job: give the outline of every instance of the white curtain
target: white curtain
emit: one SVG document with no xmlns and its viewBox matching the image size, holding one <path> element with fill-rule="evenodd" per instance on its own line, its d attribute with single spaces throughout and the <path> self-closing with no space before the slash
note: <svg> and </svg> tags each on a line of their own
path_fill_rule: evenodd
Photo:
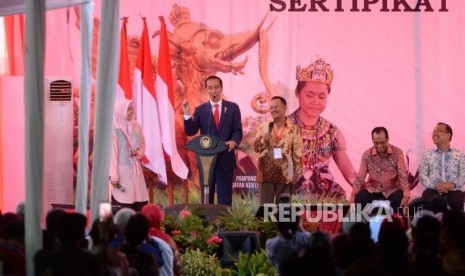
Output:
<svg viewBox="0 0 465 276">
<path fill-rule="evenodd" d="M 113 127 L 113 112 L 116 90 L 119 62 L 119 52 L 120 48 L 119 31 L 119 1 L 102 1 L 101 10 L 101 25 L 99 37 L 97 73 L 97 90 L 95 110 L 94 153 L 92 172 L 91 213 L 91 219 L 92 221 L 98 218 L 98 207 L 100 202 L 104 201 L 108 201 L 108 183 L 111 143 Z"/>
<path fill-rule="evenodd" d="M 93 3 L 86 3 L 81 5 L 81 51 L 82 55 L 81 68 L 81 76 L 80 93 L 79 124 L 78 134 L 79 144 L 79 154 L 77 174 L 76 195 L 76 212 L 78 212 L 85 215 L 87 208 L 87 195 L 89 148 L 90 99 L 91 83 L 92 79 L 91 72 L 91 49 L 93 33 L 92 34 L 93 24 Z"/>
<path fill-rule="evenodd" d="M 42 206 L 43 174 L 44 136 L 44 67 L 45 45 L 45 0 L 27 0 L 26 5 L 25 75 L 24 83 L 25 99 L 25 136 L 26 184 L 25 225 L 26 263 L 27 275 L 35 275 L 34 268 L 33 256 L 42 246 L 41 216 Z"/>
<path fill-rule="evenodd" d="M 42 229 L 41 224 L 43 181 L 44 131 L 44 67 L 45 45 L 45 9 L 51 9 L 62 8 L 82 4 L 81 23 L 83 27 L 82 42 L 83 54 L 81 96 L 81 106 L 79 118 L 84 129 L 79 131 L 80 136 L 89 129 L 89 119 L 90 69 L 90 46 L 92 42 L 92 0 L 26 0 L 0 1 L 0 16 L 26 12 L 25 77 L 24 81 L 25 99 L 25 144 L 26 178 L 25 228 L 26 266 L 27 275 L 35 275 L 33 258 L 35 254 L 42 246 Z M 88 152 L 88 134 L 83 141 L 84 147 Z M 80 156 L 87 156 L 87 153 Z"/>
</svg>

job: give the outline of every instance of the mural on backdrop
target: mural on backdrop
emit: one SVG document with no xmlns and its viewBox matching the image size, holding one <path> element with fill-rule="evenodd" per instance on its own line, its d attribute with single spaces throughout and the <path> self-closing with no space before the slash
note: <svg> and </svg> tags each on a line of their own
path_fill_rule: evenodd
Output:
<svg viewBox="0 0 465 276">
<path fill-rule="evenodd" d="M 201 23 L 191 22 L 189 8 L 174 4 L 168 18 L 175 31 L 169 33 L 171 59 L 176 90 L 175 95 L 175 110 L 179 111 L 179 103 L 185 98 L 194 107 L 209 99 L 204 87 L 204 81 L 208 76 L 217 74 L 219 72 L 229 74 L 243 74 L 242 69 L 247 65 L 247 56 L 240 62 L 232 61 L 237 57 L 250 50 L 255 44 L 260 44 L 259 49 L 260 63 L 259 61 L 260 75 L 266 88 L 266 92 L 259 92 L 251 98 L 251 105 L 256 113 L 267 113 L 269 109 L 269 101 L 276 89 L 282 89 L 282 87 L 273 87 L 269 80 L 267 71 L 268 49 L 267 31 L 271 27 L 272 21 L 265 29 L 264 24 L 267 14 L 252 31 L 235 34 L 225 34 L 218 30 Z M 262 117 L 249 116 L 244 119 L 245 138 L 236 152 L 239 167 L 235 170 L 233 185 L 235 192 L 241 194 L 257 194 L 258 188 L 256 181 L 256 159 L 252 145 L 256 129 L 261 122 Z M 179 152 L 188 165 L 190 172 L 189 179 L 190 185 L 199 186 L 199 177 L 195 155 L 183 146 L 191 139 L 184 134 L 182 117 L 176 116 L 176 141 L 179 146 Z M 134 70 L 139 45 L 140 37 L 131 35 L 128 39 L 128 51 L 131 76 Z M 92 74 L 95 78 L 97 57 L 99 18 L 94 18 L 94 40 L 92 50 Z M 74 119 L 75 133 L 74 137 L 75 167 L 75 174 L 77 171 L 78 145 L 77 135 L 78 121 L 78 107 L 75 103 Z M 156 63 L 157 57 L 153 55 L 153 63 L 154 73 L 156 76 Z M 79 8 L 73 8 L 78 19 L 80 13 Z M 152 38 L 157 37 L 160 31 L 154 31 Z M 91 139 L 93 136 L 93 127 L 91 127 Z M 79 28 L 79 19 L 75 24 Z M 92 141 L 90 147 L 92 152 Z M 173 180 L 173 175 L 169 178 Z"/>
<path fill-rule="evenodd" d="M 293 12 L 292 8 L 273 12 L 268 2 L 232 1 L 221 2 L 210 0 L 199 1 L 198 6 L 185 1 L 155 3 L 141 0 L 136 7 L 128 1 L 122 0 L 121 5 L 121 16 L 129 16 L 133 27 L 128 28 L 130 71 L 134 69 L 141 29 L 140 13 L 143 9 L 152 32 L 151 49 L 158 49 L 158 16 L 163 15 L 168 21 L 171 55 L 176 88 L 175 98 L 177 143 L 182 157 L 190 169 L 189 184 L 192 188 L 198 185 L 198 174 L 193 154 L 185 150 L 184 145 L 187 139 L 182 129 L 182 117 L 179 105 L 183 99 L 187 99 L 192 108 L 209 99 L 203 88 L 203 78 L 214 73 L 223 79 L 225 97 L 239 104 L 243 113 L 244 138 L 237 152 L 239 162 L 234 181 L 235 190 L 256 193 L 257 185 L 255 179 L 257 156 L 252 146 L 258 126 L 268 118 L 268 102 L 271 96 L 278 95 L 288 99 L 288 114 L 294 113 L 295 120 L 301 120 L 303 128 L 308 128 L 306 166 L 298 185 L 304 193 L 317 195 L 334 190 L 340 194 L 350 194 L 351 188 L 348 182 L 358 166 L 361 154 L 371 145 L 370 131 L 374 126 L 383 125 L 389 129 L 392 143 L 409 153 L 410 170 L 413 175 L 424 148 L 434 147 L 429 133 L 438 121 L 449 122 L 454 129 L 454 146 L 460 149 L 465 148 L 460 120 L 465 114 L 460 102 L 464 81 L 457 77 L 465 74 L 465 65 L 457 61 L 464 59 L 465 31 L 459 27 L 463 19 L 464 1 L 447 2 L 447 9 L 437 8 L 427 13 L 420 10 L 416 13 L 400 12 L 384 13 L 375 9 L 364 13 L 327 11 Z M 296 93 L 296 65 L 304 69 L 320 57 L 329 65 L 335 74 L 327 104 L 314 111 L 319 119 L 321 115 L 329 120 L 319 120 L 320 130 L 311 129 L 301 118 L 303 100 Z M 327 150 L 334 145 L 334 140 L 327 138 L 328 132 L 340 134 L 339 141 L 346 140 L 346 155 L 343 162 L 333 162 L 332 156 Z M 99 18 L 95 17 L 94 22 L 93 72 L 94 76 Z M 54 70 L 50 62 L 47 74 L 63 74 Z M 311 157 L 318 151 L 326 153 L 317 158 Z M 275 8 L 285 1 L 272 1 Z M 99 13 L 99 1 L 96 1 L 95 15 Z M 171 173 L 170 182 L 180 182 Z M 156 67 L 157 56 L 153 56 L 154 72 Z M 79 10 L 75 9 L 74 15 L 78 16 Z M 455 42 L 445 44 L 440 41 Z"/>
</svg>

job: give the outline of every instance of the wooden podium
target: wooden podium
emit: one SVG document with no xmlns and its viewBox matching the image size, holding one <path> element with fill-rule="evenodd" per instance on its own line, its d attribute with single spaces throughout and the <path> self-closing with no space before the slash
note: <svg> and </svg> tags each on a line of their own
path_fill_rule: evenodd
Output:
<svg viewBox="0 0 465 276">
<path fill-rule="evenodd" d="M 194 138 L 186 144 L 186 148 L 196 153 L 197 164 L 199 171 L 200 184 L 202 201 L 203 204 L 209 204 L 208 200 L 209 198 L 209 187 L 217 160 L 218 154 L 226 150 L 227 148 L 225 143 L 216 136 L 205 135 L 201 135 Z"/>
</svg>

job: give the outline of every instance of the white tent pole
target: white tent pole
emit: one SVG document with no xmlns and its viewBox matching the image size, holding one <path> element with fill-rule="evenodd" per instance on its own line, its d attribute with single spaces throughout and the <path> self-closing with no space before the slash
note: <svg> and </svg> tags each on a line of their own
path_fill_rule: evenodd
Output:
<svg viewBox="0 0 465 276">
<path fill-rule="evenodd" d="M 24 92 L 25 90 L 25 144 L 26 192 L 25 215 L 26 222 L 25 229 L 26 255 L 26 265 L 27 275 L 34 275 L 34 264 L 33 259 L 34 255 L 42 245 L 41 217 L 42 207 L 43 174 L 44 138 L 44 66 L 45 44 L 45 0 L 26 0 L 26 7 L 25 74 Z"/>
<path fill-rule="evenodd" d="M 113 127 L 113 111 L 116 92 L 119 62 L 120 41 L 119 36 L 119 1 L 102 1 L 101 6 L 101 19 L 98 50 L 97 79 L 97 88 L 95 108 L 94 141 L 94 156 L 92 172 L 91 217 L 92 221 L 98 218 L 98 207 L 100 202 L 108 200 L 108 195 L 110 155 Z"/>
<path fill-rule="evenodd" d="M 81 50 L 82 57 L 81 70 L 80 102 L 79 115 L 79 127 L 78 131 L 79 143 L 79 153 L 77 174 L 76 195 L 76 212 L 86 215 L 87 203 L 88 170 L 89 150 L 89 133 L 90 111 L 91 71 L 91 52 L 93 32 L 93 3 L 84 3 L 81 6 Z"/>
</svg>

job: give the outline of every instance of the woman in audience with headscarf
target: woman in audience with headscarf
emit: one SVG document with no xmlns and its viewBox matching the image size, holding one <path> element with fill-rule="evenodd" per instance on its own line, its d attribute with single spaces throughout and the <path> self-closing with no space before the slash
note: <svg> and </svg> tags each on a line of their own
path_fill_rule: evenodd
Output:
<svg viewBox="0 0 465 276">
<path fill-rule="evenodd" d="M 142 208 L 141 212 L 147 219 L 149 223 L 150 227 L 149 232 L 149 236 L 154 239 L 161 244 L 162 251 L 166 251 L 164 245 L 166 244 L 171 252 L 163 252 L 164 258 L 166 258 L 166 263 L 170 262 L 172 264 L 171 271 L 170 275 L 181 275 L 182 268 L 182 264 L 180 255 L 175 242 L 172 238 L 161 229 L 165 216 L 164 212 L 158 205 L 154 204 L 148 204 Z M 162 276 L 164 268 L 160 270 Z"/>
</svg>

